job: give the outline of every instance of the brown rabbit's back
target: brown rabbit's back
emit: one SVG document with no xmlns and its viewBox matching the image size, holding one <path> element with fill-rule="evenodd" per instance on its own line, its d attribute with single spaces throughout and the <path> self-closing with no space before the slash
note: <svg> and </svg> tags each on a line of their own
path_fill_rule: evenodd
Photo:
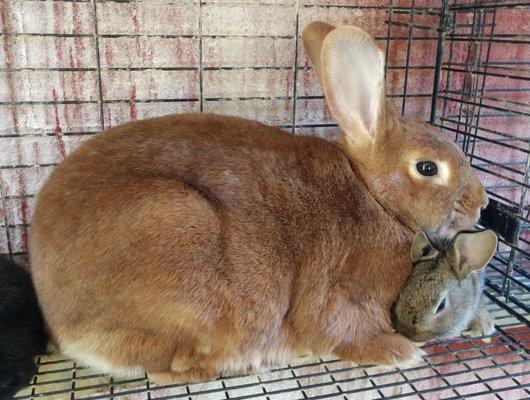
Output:
<svg viewBox="0 0 530 400">
<path fill-rule="evenodd" d="M 86 361 L 105 370 L 129 369 L 137 365 L 152 371 L 167 369 L 175 347 L 206 348 L 212 357 L 225 358 L 236 348 L 267 354 L 264 349 L 285 347 L 290 338 L 284 319 L 289 310 L 297 270 L 310 258 L 314 268 L 324 272 L 328 266 L 338 262 L 355 237 L 356 219 L 368 219 L 378 229 L 378 219 L 390 220 L 355 178 L 347 158 L 335 145 L 317 138 L 294 136 L 275 128 L 238 118 L 189 114 L 136 122 L 109 130 L 87 142 L 54 171 L 40 194 L 33 222 L 30 246 L 34 279 L 44 314 L 53 336 L 63 350 L 72 354 L 87 353 Z M 307 254 L 308 249 L 322 248 L 321 254 Z M 105 354 L 105 360 L 93 359 L 93 354 Z"/>
</svg>

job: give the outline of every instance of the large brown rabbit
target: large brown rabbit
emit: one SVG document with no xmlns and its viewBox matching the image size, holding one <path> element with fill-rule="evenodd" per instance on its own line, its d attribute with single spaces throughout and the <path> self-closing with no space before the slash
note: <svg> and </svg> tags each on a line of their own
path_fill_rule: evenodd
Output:
<svg viewBox="0 0 530 400">
<path fill-rule="evenodd" d="M 34 282 L 50 335 L 61 351 L 79 361 L 109 374 L 127 374 L 145 369 L 156 381 L 188 381 L 282 364 L 300 352 L 329 353 L 357 362 L 396 364 L 411 360 L 419 353 L 415 344 L 392 330 L 389 310 L 411 270 L 409 255 L 414 232 L 422 229 L 431 237 L 451 238 L 458 230 L 473 227 L 487 201 L 485 192 L 457 146 L 441 138 L 432 126 L 401 119 L 384 104 L 384 54 L 367 33 L 355 27 L 334 27 L 317 21 L 304 28 L 302 38 L 330 108 L 343 133 L 337 144 L 313 137 L 294 136 L 276 128 L 239 118 L 199 114 L 175 115 L 131 123 L 110 129 L 90 139 L 55 169 L 39 195 L 31 232 L 30 252 Z"/>
</svg>

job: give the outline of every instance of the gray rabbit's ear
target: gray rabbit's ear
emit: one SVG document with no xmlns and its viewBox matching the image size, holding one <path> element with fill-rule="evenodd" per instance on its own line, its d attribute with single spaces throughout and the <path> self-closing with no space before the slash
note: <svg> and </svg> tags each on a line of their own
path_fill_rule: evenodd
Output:
<svg viewBox="0 0 530 400">
<path fill-rule="evenodd" d="M 491 259 L 497 247 L 497 235 L 491 230 L 485 230 L 477 232 L 464 232 L 457 234 L 451 245 L 451 251 L 454 259 L 453 268 L 459 279 L 464 279 L 472 272 L 481 269 L 487 265 Z"/>
<path fill-rule="evenodd" d="M 413 263 L 414 263 L 420 260 L 433 259 L 438 255 L 438 251 L 430 242 L 426 234 L 422 231 L 416 233 L 413 242 L 411 250 L 411 259 Z"/>
</svg>

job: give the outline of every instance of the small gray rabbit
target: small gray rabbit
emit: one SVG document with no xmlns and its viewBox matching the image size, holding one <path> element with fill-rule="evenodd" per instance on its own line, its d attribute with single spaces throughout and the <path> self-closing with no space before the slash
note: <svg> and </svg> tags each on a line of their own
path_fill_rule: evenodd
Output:
<svg viewBox="0 0 530 400">
<path fill-rule="evenodd" d="M 484 268 L 494 254 L 497 244 L 497 236 L 491 229 L 474 232 L 459 232 L 449 244 L 439 252 L 429 241 L 424 232 L 417 232 L 411 250 L 411 256 L 414 267 L 413 273 L 408 279 L 392 309 L 392 320 L 397 331 L 415 341 L 422 342 L 432 339 L 456 336 L 468 329 L 478 335 L 491 335 L 494 330 L 494 319 L 484 307 L 482 298 L 485 276 Z"/>
</svg>

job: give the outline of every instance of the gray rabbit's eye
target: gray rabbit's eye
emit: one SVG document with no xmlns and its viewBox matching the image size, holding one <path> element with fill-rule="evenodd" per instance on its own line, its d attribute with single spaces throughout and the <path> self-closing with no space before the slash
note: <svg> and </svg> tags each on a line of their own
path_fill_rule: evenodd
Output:
<svg viewBox="0 0 530 400">
<path fill-rule="evenodd" d="M 437 314 L 444 310 L 446 306 L 446 299 L 444 298 L 439 304 L 436 310 L 435 314 Z"/>
<path fill-rule="evenodd" d="M 438 172 L 438 167 L 436 163 L 432 161 L 421 161 L 416 164 L 416 168 L 419 173 L 424 176 L 433 176 L 437 174 Z"/>
</svg>

